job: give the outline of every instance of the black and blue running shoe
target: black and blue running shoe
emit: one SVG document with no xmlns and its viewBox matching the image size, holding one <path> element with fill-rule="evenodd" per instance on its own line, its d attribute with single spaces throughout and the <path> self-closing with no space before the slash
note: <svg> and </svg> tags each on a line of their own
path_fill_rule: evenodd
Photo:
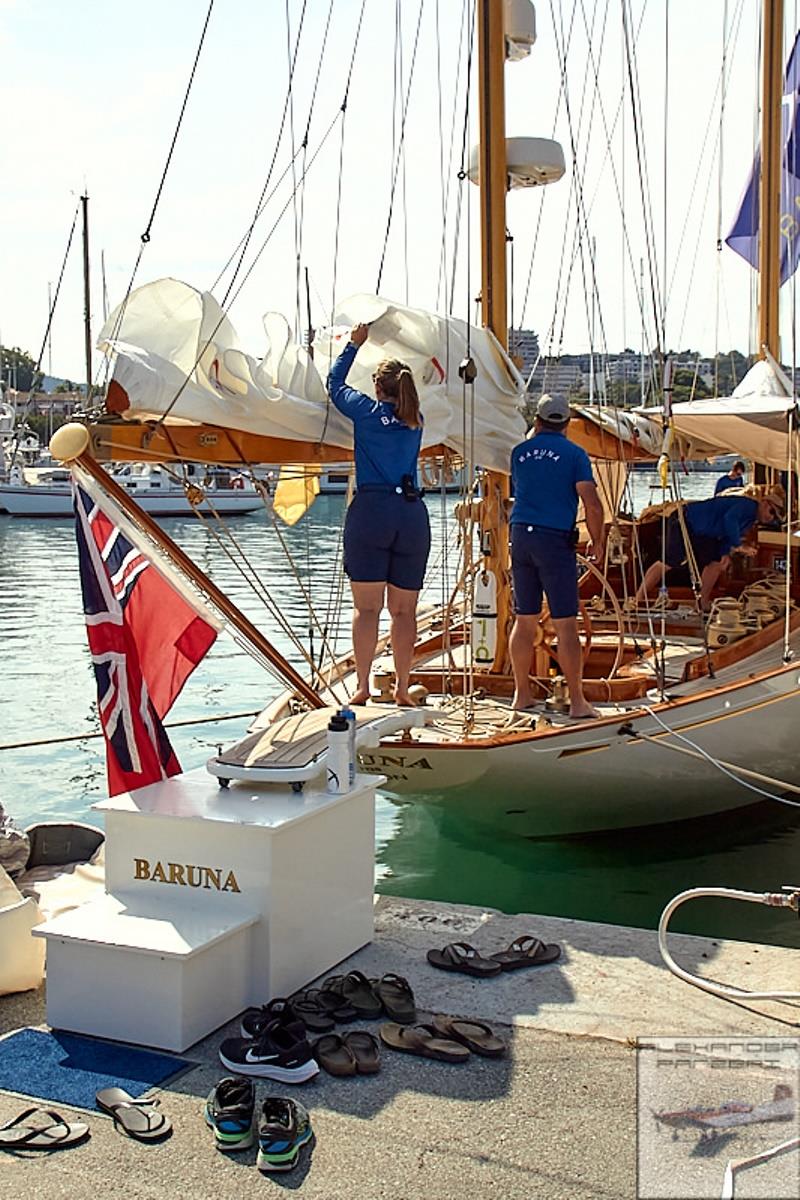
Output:
<svg viewBox="0 0 800 1200">
<path fill-rule="evenodd" d="M 255 1086 L 251 1080 L 226 1077 L 219 1081 L 209 1094 L 205 1108 L 205 1120 L 214 1133 L 216 1148 L 228 1152 L 246 1149 L 254 1143 L 253 1122 L 255 1103 Z"/>
<path fill-rule="evenodd" d="M 258 1128 L 258 1144 L 257 1167 L 264 1172 L 288 1171 L 295 1167 L 299 1159 L 300 1148 L 311 1141 L 312 1131 L 309 1113 L 302 1104 L 291 1099 L 282 1097 L 267 1097 L 262 1103 Z"/>
</svg>

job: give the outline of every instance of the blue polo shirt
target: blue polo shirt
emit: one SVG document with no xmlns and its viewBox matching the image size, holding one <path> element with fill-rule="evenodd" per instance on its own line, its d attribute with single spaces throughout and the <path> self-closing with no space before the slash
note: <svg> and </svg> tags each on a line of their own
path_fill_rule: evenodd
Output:
<svg viewBox="0 0 800 1200">
<path fill-rule="evenodd" d="M 719 496 L 707 500 L 689 503 L 685 510 L 685 518 L 689 530 L 697 535 L 717 539 L 720 544 L 720 554 L 725 555 L 733 548 L 740 545 L 745 535 L 758 518 L 758 502 L 750 497 L 740 496 L 729 497 Z"/>
<path fill-rule="evenodd" d="M 732 479 L 729 474 L 725 474 L 718 479 L 714 491 L 714 496 L 717 496 L 719 493 L 732 488 L 739 488 L 744 486 L 744 480 L 743 476 L 738 476 Z"/>
<path fill-rule="evenodd" d="M 510 523 L 532 525 L 561 530 L 570 530 L 575 526 L 578 504 L 577 483 L 594 481 L 590 460 L 585 451 L 560 433 L 540 432 L 531 439 L 516 445 L 511 456 L 511 488 L 514 500 Z"/>
<path fill-rule="evenodd" d="M 422 428 L 412 429 L 396 417 L 393 404 L 376 400 L 361 392 L 345 385 L 345 380 L 359 347 L 349 342 L 329 371 L 327 386 L 332 403 L 345 416 L 354 422 L 354 451 L 357 488 L 367 485 L 400 486 L 403 475 L 411 475 L 417 487 L 417 461 L 422 441 Z"/>
</svg>

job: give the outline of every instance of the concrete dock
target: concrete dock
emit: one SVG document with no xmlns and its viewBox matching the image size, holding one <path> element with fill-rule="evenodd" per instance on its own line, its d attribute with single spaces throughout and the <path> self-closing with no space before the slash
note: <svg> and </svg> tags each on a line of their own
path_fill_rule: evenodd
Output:
<svg viewBox="0 0 800 1200">
<path fill-rule="evenodd" d="M 238 1032 L 236 1020 L 183 1055 L 197 1064 L 158 1094 L 175 1130 L 163 1144 L 139 1144 L 116 1133 L 111 1120 L 98 1112 L 89 1116 L 90 1141 L 53 1154 L 0 1154 L 0 1190 L 9 1198 L 89 1200 L 254 1197 L 285 1189 L 315 1200 L 439 1200 L 491 1197 L 515 1200 L 701 1195 L 721 1196 L 725 1163 L 796 1136 L 797 1120 L 750 1126 L 703 1144 L 697 1130 L 662 1131 L 652 1112 L 730 1100 L 732 1086 L 769 1098 L 777 1074 L 764 1048 L 779 1047 L 783 1055 L 781 1080 L 796 1074 L 800 1005 L 766 1001 L 731 1004 L 678 981 L 663 967 L 654 932 L 522 914 L 512 916 L 475 908 L 381 897 L 376 902 L 376 940 L 341 965 L 374 976 L 392 971 L 409 978 L 422 1020 L 435 1011 L 479 1018 L 509 1040 L 508 1056 L 497 1060 L 473 1057 L 462 1067 L 383 1050 L 380 1074 L 339 1080 L 324 1073 L 298 1088 L 258 1080 L 258 1094 L 295 1094 L 310 1110 L 317 1143 L 291 1174 L 265 1176 L 255 1167 L 255 1148 L 230 1157 L 217 1152 L 202 1117 L 202 1101 L 223 1072 L 215 1053 L 222 1038 Z M 800 951 L 673 934 L 670 950 L 686 969 L 737 987 L 764 990 L 800 990 Z M 663 1101 L 651 1106 L 642 1091 L 642 1060 L 653 1052 L 635 1047 L 672 1035 L 689 1043 L 711 1036 L 727 1060 L 745 1045 L 747 1061 L 731 1073 L 703 1070 L 690 1075 L 691 1093 L 681 1097 L 662 1082 Z M 434 970 L 425 960 L 426 949 L 464 940 L 491 954 L 526 932 L 562 944 L 562 958 L 551 965 L 480 980 Z M 735 1196 L 800 1197 L 800 1156 L 795 1151 L 737 1177 Z M 0 1035 L 28 1025 L 44 1026 L 44 997 L 38 992 L 0 998 Z M 19 1113 L 29 1101 L 0 1092 L 0 1124 Z"/>
</svg>

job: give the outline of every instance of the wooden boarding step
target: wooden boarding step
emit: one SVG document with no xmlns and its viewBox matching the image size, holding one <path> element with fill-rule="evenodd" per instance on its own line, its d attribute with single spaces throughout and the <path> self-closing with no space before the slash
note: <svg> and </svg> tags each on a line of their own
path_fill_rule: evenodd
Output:
<svg viewBox="0 0 800 1200">
<path fill-rule="evenodd" d="M 327 729 L 330 719 L 340 709 L 334 705 L 297 714 L 278 721 L 268 727 L 249 734 L 221 754 L 208 759 L 207 770 L 224 784 L 231 780 L 300 784 L 315 777 L 324 769 L 327 752 Z M 381 705 L 356 706 L 356 748 L 377 746 L 381 738 L 389 734 L 425 725 L 432 716 L 423 710 Z"/>
</svg>

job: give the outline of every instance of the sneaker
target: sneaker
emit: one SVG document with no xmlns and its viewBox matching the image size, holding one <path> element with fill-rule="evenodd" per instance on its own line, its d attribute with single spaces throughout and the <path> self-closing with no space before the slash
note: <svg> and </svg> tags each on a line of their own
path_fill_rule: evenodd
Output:
<svg viewBox="0 0 800 1200">
<path fill-rule="evenodd" d="M 217 1149 L 228 1152 L 249 1148 L 254 1143 L 253 1120 L 255 1104 L 255 1086 L 250 1080 L 227 1077 L 219 1081 L 209 1094 L 205 1108 L 205 1121 L 213 1131 Z"/>
<path fill-rule="evenodd" d="M 240 1024 L 241 1037 L 253 1039 L 259 1037 L 269 1025 L 276 1021 L 280 1024 L 290 1029 L 295 1029 L 298 1041 L 306 1034 L 305 1024 L 294 1008 L 290 1001 L 283 998 L 275 998 L 265 1006 L 248 1008 L 242 1016 Z"/>
<path fill-rule="evenodd" d="M 219 1049 L 220 1060 L 227 1069 L 242 1075 L 269 1078 L 286 1083 L 301 1083 L 313 1077 L 320 1069 L 313 1057 L 310 1045 L 305 1037 L 298 1038 L 294 1032 L 275 1021 L 253 1039 L 232 1038 L 224 1040 Z"/>
<path fill-rule="evenodd" d="M 266 1172 L 290 1171 L 298 1163 L 300 1147 L 309 1142 L 312 1136 L 312 1130 L 309 1114 L 303 1105 L 291 1099 L 280 1097 L 267 1097 L 262 1103 L 258 1128 L 259 1147 L 256 1164 L 260 1170 Z"/>
</svg>

